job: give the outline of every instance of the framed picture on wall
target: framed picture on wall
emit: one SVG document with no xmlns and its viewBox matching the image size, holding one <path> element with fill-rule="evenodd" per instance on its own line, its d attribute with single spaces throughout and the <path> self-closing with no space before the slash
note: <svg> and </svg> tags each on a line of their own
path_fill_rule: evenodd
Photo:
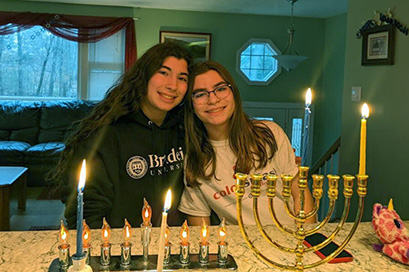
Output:
<svg viewBox="0 0 409 272">
<path fill-rule="evenodd" d="M 191 53 L 195 63 L 196 62 L 210 59 L 211 37 L 211 33 L 204 33 L 182 32 L 164 31 L 160 31 L 160 42 L 162 43 L 169 40 L 175 42 L 180 43 L 187 47 Z"/>
<path fill-rule="evenodd" d="M 394 55 L 394 29 L 393 25 L 389 25 L 380 26 L 368 29 L 363 33 L 362 52 L 362 65 L 393 65 Z"/>
</svg>

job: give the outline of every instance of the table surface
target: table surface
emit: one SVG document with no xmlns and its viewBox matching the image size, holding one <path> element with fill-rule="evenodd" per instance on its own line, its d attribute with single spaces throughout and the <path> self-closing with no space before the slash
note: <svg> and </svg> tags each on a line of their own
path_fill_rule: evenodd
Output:
<svg viewBox="0 0 409 272">
<path fill-rule="evenodd" d="M 25 167 L 11 166 L 0 166 L 0 187 L 5 186 L 11 185 L 16 180 L 26 171 L 27 171 L 27 168 Z"/>
<path fill-rule="evenodd" d="M 0 271 L 47 271 L 51 262 L 58 257 L 58 231 L 29 231 L 27 232 L 0 232 Z M 354 256 L 353 262 L 336 264 L 325 264 L 306 271 L 329 271 L 333 272 L 342 271 L 402 271 L 409 270 L 409 266 L 397 263 L 381 253 L 372 250 L 372 243 L 379 243 L 374 233 L 370 221 L 361 224 L 346 249 Z M 229 244 L 229 252 L 234 258 L 238 265 L 238 271 L 280 271 L 280 269 L 270 267 L 257 258 L 255 254 L 248 248 L 240 233 L 239 226 L 227 226 L 227 240 Z M 247 230 L 255 244 L 262 253 L 277 261 L 289 264 L 294 264 L 294 256 L 282 252 L 271 248 L 260 235 L 255 226 L 249 226 Z M 122 234 L 122 229 L 114 229 L 111 237 L 112 249 L 112 255 L 120 255 L 120 245 L 123 241 Z M 291 238 L 281 234 L 275 226 L 267 226 L 266 229 L 274 239 L 289 246 L 294 245 Z M 136 255 L 142 254 L 141 240 L 141 232 L 139 228 L 134 228 L 132 236 L 132 253 Z M 91 236 L 92 242 L 92 256 L 100 256 L 101 230 L 92 230 Z M 190 227 L 191 253 L 197 253 L 200 227 Z M 178 248 L 180 228 L 171 227 L 172 254 L 178 254 Z M 216 227 L 212 226 L 210 230 L 210 253 L 217 253 Z M 153 227 L 150 248 L 151 253 L 156 255 L 159 229 Z M 309 253 L 305 258 L 305 263 L 310 263 L 320 260 L 315 254 Z M 75 253 L 75 231 L 70 231 L 71 254 Z M 346 236 L 352 224 L 347 222 L 339 234 L 341 238 Z M 335 225 L 330 223 L 322 233 L 329 234 Z M 343 239 L 335 239 L 339 244 Z"/>
</svg>

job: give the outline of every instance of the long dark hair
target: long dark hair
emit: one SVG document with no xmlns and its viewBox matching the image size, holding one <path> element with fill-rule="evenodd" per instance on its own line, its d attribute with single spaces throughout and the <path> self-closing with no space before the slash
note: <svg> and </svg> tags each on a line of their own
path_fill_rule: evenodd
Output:
<svg viewBox="0 0 409 272">
<path fill-rule="evenodd" d="M 156 45 L 147 50 L 121 78 L 107 92 L 104 99 L 98 103 L 89 116 L 80 121 L 76 129 L 66 143 L 66 147 L 62 153 L 58 164 L 49 178 L 52 183 L 61 183 L 70 159 L 81 141 L 88 138 L 94 132 L 105 125 L 108 125 L 116 121 L 121 117 L 127 115 L 137 112 L 141 109 L 141 103 L 146 96 L 148 83 L 151 78 L 160 68 L 166 58 L 172 56 L 181 59 L 187 60 L 189 71 L 193 62 L 190 54 L 186 48 L 178 44 L 171 42 L 164 42 Z"/>
<path fill-rule="evenodd" d="M 248 173 L 253 168 L 260 169 L 266 166 L 269 160 L 271 160 L 277 150 L 277 145 L 273 134 L 269 128 L 261 121 L 252 120 L 244 113 L 241 100 L 240 93 L 236 84 L 229 72 L 219 63 L 212 61 L 204 61 L 193 66 L 189 79 L 189 85 L 185 105 L 186 149 L 186 178 L 189 185 L 195 185 L 199 184 L 197 178 L 209 179 L 213 176 L 217 179 L 215 175 L 216 167 L 216 156 L 207 134 L 205 127 L 198 117 L 194 113 L 193 102 L 191 97 L 196 76 L 204 73 L 210 70 L 216 71 L 227 83 L 231 84 L 232 94 L 234 97 L 235 107 L 234 112 L 230 120 L 229 141 L 230 146 L 237 159 L 235 167 L 236 172 Z"/>
</svg>

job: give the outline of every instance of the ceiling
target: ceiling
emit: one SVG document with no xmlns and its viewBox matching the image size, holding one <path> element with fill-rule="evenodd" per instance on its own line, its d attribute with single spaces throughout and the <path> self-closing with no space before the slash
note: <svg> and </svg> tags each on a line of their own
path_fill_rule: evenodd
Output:
<svg viewBox="0 0 409 272">
<path fill-rule="evenodd" d="M 280 15 L 289 16 L 291 9 L 291 5 L 290 0 L 29 0 L 27 1 L 42 2 L 67 3 L 95 5 L 116 6 L 175 10 L 198 11 L 229 13 L 254 14 L 267 15 Z M 347 11 L 348 0 L 298 0 L 294 5 L 294 15 L 302 17 L 327 18 L 348 12 Z"/>
</svg>

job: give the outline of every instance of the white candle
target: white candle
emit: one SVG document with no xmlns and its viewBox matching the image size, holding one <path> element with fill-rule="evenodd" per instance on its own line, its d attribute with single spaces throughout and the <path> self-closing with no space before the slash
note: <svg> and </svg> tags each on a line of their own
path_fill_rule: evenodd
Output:
<svg viewBox="0 0 409 272">
<path fill-rule="evenodd" d="M 83 254 L 83 243 L 82 239 L 83 227 L 83 190 L 85 186 L 86 168 L 86 160 L 84 159 L 82 163 L 82 165 L 78 187 L 77 206 L 77 239 L 76 256 L 80 258 Z"/>
<path fill-rule="evenodd" d="M 162 214 L 162 218 L 160 234 L 159 241 L 158 253 L 157 270 L 159 272 L 161 272 L 163 268 L 164 255 L 165 239 L 165 234 L 167 226 L 167 217 L 171 204 L 171 191 L 170 188 L 167 192 L 164 206 Z"/>
</svg>

